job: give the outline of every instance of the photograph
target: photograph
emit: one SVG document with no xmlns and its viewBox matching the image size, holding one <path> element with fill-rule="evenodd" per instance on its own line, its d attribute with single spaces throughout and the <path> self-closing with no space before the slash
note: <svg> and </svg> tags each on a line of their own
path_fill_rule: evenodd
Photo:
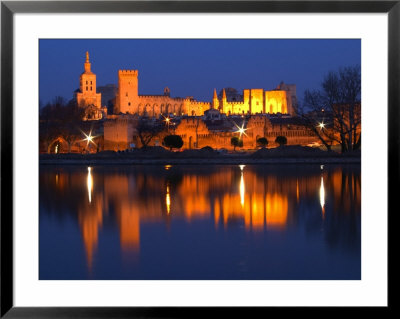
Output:
<svg viewBox="0 0 400 319">
<path fill-rule="evenodd" d="M 38 38 L 39 105 L 38 110 L 38 155 L 39 159 L 38 210 L 38 277 L 39 281 L 68 280 L 361 280 L 361 39 L 324 38 L 319 39 L 185 38 L 108 39 Z"/>
</svg>

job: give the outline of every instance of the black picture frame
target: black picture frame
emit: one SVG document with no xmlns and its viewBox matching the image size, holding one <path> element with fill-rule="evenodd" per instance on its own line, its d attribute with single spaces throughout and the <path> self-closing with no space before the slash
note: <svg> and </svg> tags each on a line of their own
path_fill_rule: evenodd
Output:
<svg viewBox="0 0 400 319">
<path fill-rule="evenodd" d="M 231 311 L 240 316 L 250 317 L 256 311 L 268 312 L 273 311 L 281 311 L 299 316 L 306 311 L 321 310 L 325 312 L 326 308 L 295 307 L 285 308 L 243 307 L 234 309 L 221 307 L 216 308 L 168 307 L 149 308 L 139 307 L 125 307 L 121 308 L 105 307 L 33 307 L 29 308 L 14 307 L 13 300 L 13 119 L 13 16 L 17 13 L 92 13 L 161 12 L 179 13 L 202 12 L 242 12 L 253 13 L 258 12 L 303 13 L 307 12 L 314 13 L 388 13 L 388 19 L 388 124 L 388 205 L 388 219 L 392 220 L 389 212 L 398 213 L 397 190 L 399 186 L 399 138 L 400 68 L 400 1 L 78 1 L 1 1 L 1 8 L 1 282 L 1 317 L 10 318 L 99 318 L 166 317 L 170 318 L 181 317 L 203 317 L 209 314 L 217 316 L 224 315 Z M 376 308 L 380 311 L 390 311 L 393 305 L 392 296 L 389 289 L 388 307 Z M 360 309 L 346 308 L 346 313 L 359 315 Z M 390 251 L 390 226 L 395 227 L 388 221 L 388 246 Z M 333 314 L 342 308 L 332 308 Z M 372 308 L 363 308 L 371 314 Z M 388 266 L 390 263 L 390 257 L 388 252 Z M 388 278 L 388 288 L 391 283 Z"/>
</svg>

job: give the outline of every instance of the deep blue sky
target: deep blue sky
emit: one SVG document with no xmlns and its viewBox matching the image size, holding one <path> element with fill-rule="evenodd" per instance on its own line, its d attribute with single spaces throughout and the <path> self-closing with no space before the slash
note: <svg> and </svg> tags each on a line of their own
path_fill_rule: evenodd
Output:
<svg viewBox="0 0 400 319">
<path fill-rule="evenodd" d="M 340 67 L 361 64 L 361 40 L 189 40 L 74 40 L 50 40 L 46 39 L 39 42 L 39 87 L 40 101 L 44 104 L 50 101 L 56 96 L 62 96 L 69 100 L 73 97 L 73 91 L 79 87 L 79 77 L 83 70 L 85 52 L 89 50 L 92 70 L 97 76 L 97 86 L 109 84 L 118 84 L 118 69 L 139 69 L 139 94 L 162 94 L 165 86 L 171 88 L 171 96 L 194 96 L 197 100 L 211 101 L 214 87 L 219 92 L 222 87 L 234 87 L 240 91 L 245 88 L 256 88 L 273 89 L 282 81 L 289 84 L 296 84 L 298 99 L 302 100 L 305 89 L 319 88 L 325 74 Z"/>
</svg>

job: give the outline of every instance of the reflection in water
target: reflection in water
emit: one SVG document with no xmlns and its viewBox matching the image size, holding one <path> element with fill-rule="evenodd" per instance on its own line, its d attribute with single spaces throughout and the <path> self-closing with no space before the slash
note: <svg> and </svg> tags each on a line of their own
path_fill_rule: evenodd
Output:
<svg viewBox="0 0 400 319">
<path fill-rule="evenodd" d="M 120 240 L 122 249 L 128 251 L 138 251 L 140 242 L 140 217 L 139 212 L 134 202 L 131 203 L 127 202 L 123 202 L 118 212 L 118 216 L 120 228 Z"/>
<path fill-rule="evenodd" d="M 98 245 L 99 230 L 102 225 L 103 221 L 103 208 L 102 203 L 98 200 L 88 205 L 85 201 L 78 209 L 78 219 L 81 230 L 82 236 L 87 258 L 87 262 L 89 271 L 92 267 L 94 255 Z"/>
<path fill-rule="evenodd" d="M 244 207 L 245 188 L 243 175 L 243 171 L 244 165 L 241 165 L 239 166 L 241 170 L 240 188 L 240 194 L 241 202 L 241 206 Z"/>
<path fill-rule="evenodd" d="M 169 185 L 167 182 L 166 197 L 166 202 L 167 214 L 170 214 L 170 208 L 171 204 L 170 197 L 170 190 Z"/>
<path fill-rule="evenodd" d="M 87 181 L 88 197 L 89 203 L 91 203 L 91 196 L 93 189 L 93 178 L 91 174 L 91 167 L 88 167 Z"/>
<path fill-rule="evenodd" d="M 359 249 L 360 236 L 358 226 L 360 214 L 361 186 L 360 172 L 340 167 L 305 167 L 299 172 L 298 168 L 251 166 L 240 165 L 240 176 L 237 166 L 179 167 L 167 165 L 150 167 L 144 166 L 119 169 L 97 167 L 94 172 L 91 167 L 87 167 L 87 175 L 80 169 L 45 169 L 40 172 L 40 190 L 41 214 L 46 213 L 56 214 L 61 217 L 67 213 L 78 220 L 86 258 L 87 267 L 91 272 L 100 251 L 107 248 L 113 237 L 98 241 L 103 237 L 101 229 L 117 229 L 122 256 L 129 251 L 137 256 L 144 254 L 145 248 L 141 248 L 141 243 L 153 225 L 182 221 L 195 225 L 200 221 L 213 223 L 213 232 L 227 232 L 242 224 L 245 232 L 257 234 L 271 232 L 292 234 L 293 229 L 303 227 L 309 232 L 315 228 L 315 233 L 322 226 L 314 221 L 322 213 L 327 242 L 329 247 L 343 245 L 344 249 Z M 79 188 L 86 176 L 87 195 Z M 207 233 L 198 240 L 211 240 L 213 233 Z M 186 237 L 182 237 L 182 242 L 191 241 Z M 96 179 L 96 188 L 93 182 L 93 174 Z M 173 202 L 173 214 L 170 213 Z M 224 224 L 221 230 L 219 224 Z M 175 228 L 171 228 L 172 235 Z M 315 195 L 319 192 L 319 198 Z"/>
<path fill-rule="evenodd" d="M 284 227 L 287 223 L 288 209 L 288 197 L 276 193 L 272 194 L 267 194 L 266 199 L 266 215 L 267 225 L 271 227 L 276 227 L 280 228 Z"/>
<path fill-rule="evenodd" d="M 322 216 L 324 219 L 325 211 L 325 192 L 323 176 L 321 176 L 321 182 L 319 194 L 320 196 L 320 203 L 322 210 Z"/>
</svg>

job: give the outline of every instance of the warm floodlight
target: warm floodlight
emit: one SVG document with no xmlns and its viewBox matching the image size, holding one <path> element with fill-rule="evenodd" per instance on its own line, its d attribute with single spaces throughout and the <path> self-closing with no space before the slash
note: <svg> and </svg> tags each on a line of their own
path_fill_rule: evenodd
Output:
<svg viewBox="0 0 400 319">
<path fill-rule="evenodd" d="M 239 138 L 241 138 L 243 134 L 247 136 L 245 132 L 248 129 L 246 128 L 245 130 L 244 125 L 244 121 L 241 127 L 240 127 L 235 123 L 234 122 L 235 126 L 239 129 L 235 132 L 238 133 L 239 133 Z"/>
<path fill-rule="evenodd" d="M 325 128 L 325 124 L 322 122 L 318 124 L 318 126 L 321 130 Z"/>
<path fill-rule="evenodd" d="M 83 141 L 87 141 L 87 143 L 86 147 L 91 143 L 93 143 L 95 145 L 97 144 L 94 142 L 94 138 L 97 137 L 92 135 L 92 131 L 90 131 L 89 134 L 87 134 L 83 132 L 82 132 L 85 137 L 83 140 Z"/>
<path fill-rule="evenodd" d="M 167 117 L 163 115 L 161 115 L 164 117 L 164 121 L 168 124 L 169 124 L 171 120 L 168 115 Z"/>
</svg>

